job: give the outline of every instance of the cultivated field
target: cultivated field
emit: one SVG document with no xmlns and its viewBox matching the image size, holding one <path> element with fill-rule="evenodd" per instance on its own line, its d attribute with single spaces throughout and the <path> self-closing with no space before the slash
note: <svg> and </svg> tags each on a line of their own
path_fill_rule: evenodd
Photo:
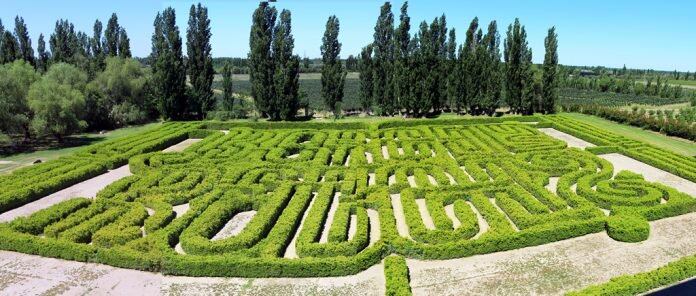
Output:
<svg viewBox="0 0 696 296">
<path fill-rule="evenodd" d="M 236 292 L 240 294 L 380 294 L 411 290 L 416 294 L 460 295 L 468 293 L 491 294 L 557 294 L 604 282 L 615 276 L 647 271 L 696 252 L 696 244 L 690 239 L 696 208 L 696 159 L 673 153 L 587 124 L 564 115 L 436 120 L 402 120 L 338 123 L 169 122 L 142 133 L 89 146 L 72 155 L 0 176 L 0 222 L 0 249 L 41 256 L 30 256 L 9 252 L 0 253 L 14 263 L 0 267 L 0 284 L 7 291 L 26 292 L 18 277 L 41 278 L 43 292 L 82 292 L 129 283 L 121 291 L 148 291 L 165 294 Z M 524 278 L 528 285 L 514 283 Z"/>
</svg>

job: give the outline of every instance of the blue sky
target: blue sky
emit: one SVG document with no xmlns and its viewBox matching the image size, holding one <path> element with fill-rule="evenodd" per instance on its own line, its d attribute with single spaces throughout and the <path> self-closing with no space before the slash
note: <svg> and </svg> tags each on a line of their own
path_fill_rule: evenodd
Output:
<svg viewBox="0 0 696 296">
<path fill-rule="evenodd" d="M 672 1 L 612 0 L 475 0 L 411 0 L 409 11 L 414 28 L 422 20 L 430 21 L 443 13 L 447 15 L 448 26 L 457 28 L 459 42 L 463 41 L 464 33 L 473 16 L 478 16 L 482 25 L 497 19 L 501 33 L 518 16 L 527 29 L 529 43 L 533 50 L 535 63 L 543 60 L 543 39 L 549 27 L 556 26 L 559 36 L 559 55 L 561 64 L 578 65 L 598 65 L 621 67 L 624 63 L 630 68 L 647 68 L 688 71 L 696 71 L 696 2 L 687 0 Z M 98 18 L 105 24 L 112 12 L 118 13 L 120 23 L 128 32 L 133 53 L 137 56 L 149 55 L 152 22 L 157 12 L 168 6 L 175 7 L 178 17 L 177 21 L 184 39 L 189 6 L 197 1 L 174 1 L 132 0 L 110 1 L 78 0 L 3 0 L 0 17 L 6 28 L 13 28 L 15 14 L 22 16 L 28 25 L 35 49 L 39 33 L 49 36 L 57 19 L 66 18 L 73 22 L 77 29 L 91 33 L 94 20 Z M 327 17 L 336 14 L 341 22 L 340 40 L 343 44 L 343 57 L 358 53 L 361 47 L 371 41 L 374 25 L 383 1 L 363 0 L 278 0 L 275 7 L 290 9 L 293 15 L 293 31 L 296 41 L 295 52 L 301 56 L 318 57 L 321 39 Z M 249 0 L 217 1 L 202 1 L 208 7 L 211 20 L 213 56 L 246 56 L 251 15 L 259 1 Z M 393 11 L 398 21 L 398 9 L 404 1 L 392 1 Z"/>
</svg>

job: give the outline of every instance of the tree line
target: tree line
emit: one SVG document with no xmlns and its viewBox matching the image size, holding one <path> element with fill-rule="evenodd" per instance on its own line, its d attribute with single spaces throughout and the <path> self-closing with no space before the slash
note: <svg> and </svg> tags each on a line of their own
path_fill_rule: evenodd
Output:
<svg viewBox="0 0 696 296">
<path fill-rule="evenodd" d="M 363 48 L 359 57 L 359 65 L 362 102 L 363 109 L 369 112 L 374 105 L 376 114 L 387 115 L 402 114 L 420 116 L 447 111 L 464 112 L 474 115 L 493 115 L 500 106 L 507 105 L 512 113 L 529 114 L 534 112 L 553 113 L 557 99 L 558 73 L 557 35 L 554 28 L 549 29 L 545 42 L 546 51 L 540 81 L 535 77 L 536 67 L 532 62 L 532 51 L 528 45 L 525 27 L 516 19 L 514 23 L 508 26 L 501 61 L 500 38 L 496 21 L 492 21 L 485 29 L 479 25 L 479 18 L 474 18 L 465 33 L 465 41 L 461 44 L 457 44 L 455 28 L 448 29 L 445 14 L 429 22 L 422 21 L 414 35 L 410 35 L 411 21 L 408 15 L 408 1 L 401 8 L 398 22 L 396 26 L 390 2 L 386 2 L 382 7 L 374 31 L 374 41 Z"/>
</svg>

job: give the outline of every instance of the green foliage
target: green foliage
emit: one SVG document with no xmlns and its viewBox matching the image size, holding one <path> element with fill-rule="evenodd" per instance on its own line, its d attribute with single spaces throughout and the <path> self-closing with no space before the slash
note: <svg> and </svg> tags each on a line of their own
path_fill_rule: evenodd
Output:
<svg viewBox="0 0 696 296">
<path fill-rule="evenodd" d="M 375 27 L 373 46 L 374 54 L 373 93 L 374 102 L 379 105 L 383 114 L 388 115 L 392 114 L 396 111 L 397 103 L 394 98 L 393 89 L 393 60 L 394 46 L 393 35 L 394 17 L 391 11 L 391 3 L 385 2 L 380 11 Z"/>
<path fill-rule="evenodd" d="M 0 66 L 0 130 L 9 133 L 23 133 L 28 136 L 30 119 L 28 115 L 29 113 L 29 105 L 27 99 L 27 95 L 29 91 L 30 85 L 39 79 L 39 75 L 36 73 L 31 65 L 23 61 L 16 61 L 12 63 Z"/>
<path fill-rule="evenodd" d="M 186 74 L 182 50 L 182 43 L 178 28 L 174 9 L 170 7 L 157 14 L 154 23 L 154 32 L 152 38 L 152 49 L 151 58 L 153 61 L 153 94 L 158 102 L 158 109 L 163 116 L 168 119 L 180 119 L 184 118 L 187 106 L 186 94 L 185 93 Z M 112 53 L 107 50 L 107 53 Z"/>
<path fill-rule="evenodd" d="M 336 116 L 340 113 L 336 106 L 343 100 L 344 92 L 345 79 L 347 74 L 340 59 L 341 44 L 338 40 L 340 22 L 336 16 L 332 16 L 327 20 L 326 29 L 322 41 L 321 49 L 323 66 L 322 67 L 322 94 L 325 104 L 329 111 L 334 112 Z"/>
<path fill-rule="evenodd" d="M 360 106 L 363 111 L 369 112 L 371 107 L 373 103 L 373 92 L 374 88 L 373 81 L 373 75 L 374 71 L 373 66 L 373 45 L 364 46 L 361 52 L 359 64 L 360 78 Z"/>
<path fill-rule="evenodd" d="M 289 120 L 294 118 L 300 105 L 299 98 L 299 56 L 293 55 L 294 43 L 294 38 L 291 32 L 291 15 L 290 11 L 285 9 L 281 12 L 279 22 L 274 28 L 273 40 L 272 44 L 274 68 L 273 85 L 274 94 L 269 101 L 269 107 L 267 112 L 271 120 Z"/>
<path fill-rule="evenodd" d="M 223 68 L 222 75 L 223 80 L 222 85 L 223 96 L 222 101 L 223 110 L 227 111 L 231 111 L 234 106 L 233 86 L 232 77 L 232 66 L 228 61 Z"/>
<path fill-rule="evenodd" d="M 83 130 L 88 125 L 82 118 L 85 112 L 85 99 L 82 93 L 87 81 L 86 74 L 73 66 L 65 63 L 60 63 L 52 66 L 42 79 L 30 87 L 27 98 L 30 108 L 34 115 L 31 124 L 33 130 L 40 135 L 52 135 L 60 140 L 66 135 Z"/>
<path fill-rule="evenodd" d="M 191 86 L 189 93 L 189 104 L 188 108 L 193 112 L 197 114 L 199 118 L 205 118 L 206 113 L 215 109 L 215 103 L 211 87 L 214 73 L 210 40 L 211 36 L 210 27 L 210 21 L 208 18 L 208 10 L 199 3 L 198 5 L 191 5 L 189 16 L 187 34 L 187 72 Z"/>
<path fill-rule="evenodd" d="M 626 215 L 615 215 L 609 217 L 607 220 L 607 234 L 612 238 L 618 241 L 627 242 L 639 242 L 647 239 L 650 231 L 650 227 L 646 219 L 638 216 Z"/>
<path fill-rule="evenodd" d="M 264 116 L 268 115 L 274 95 L 273 85 L 274 85 L 273 79 L 275 70 L 271 52 L 271 45 L 273 41 L 273 35 L 277 12 L 274 7 L 269 6 L 267 2 L 261 2 L 253 14 L 249 40 L 250 47 L 249 58 L 249 70 L 251 86 L 250 93 L 260 113 Z"/>
<path fill-rule="evenodd" d="M 542 86 L 543 84 L 541 98 L 542 98 L 541 109 L 544 113 L 554 113 L 558 94 L 557 93 L 557 88 L 558 84 L 557 79 L 558 56 L 557 49 L 558 46 L 557 35 L 555 31 L 555 26 L 549 29 L 548 34 L 545 40 L 545 54 L 543 66 Z"/>
<path fill-rule="evenodd" d="M 386 295 L 393 296 L 405 296 L 412 295 L 411 289 L 409 283 L 410 280 L 408 267 L 404 258 L 400 256 L 387 256 L 384 261 L 384 270 L 386 282 Z"/>
</svg>

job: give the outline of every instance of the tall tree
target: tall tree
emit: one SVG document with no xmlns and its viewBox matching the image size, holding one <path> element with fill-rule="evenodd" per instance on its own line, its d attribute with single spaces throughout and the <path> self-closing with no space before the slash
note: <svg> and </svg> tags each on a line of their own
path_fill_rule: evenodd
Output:
<svg viewBox="0 0 696 296">
<path fill-rule="evenodd" d="M 532 115 L 538 108 L 539 103 L 537 96 L 540 90 L 540 86 L 536 83 L 532 66 L 532 50 L 528 48 L 525 52 L 521 70 L 522 77 L 521 77 L 523 88 L 522 87 L 521 110 L 522 115 Z"/>
<path fill-rule="evenodd" d="M 375 26 L 374 39 L 374 55 L 375 59 L 374 66 L 375 71 L 374 76 L 374 91 L 373 96 L 376 102 L 381 108 L 382 114 L 391 115 L 396 111 L 396 106 L 393 93 L 393 68 L 394 46 L 393 38 L 394 30 L 394 17 L 391 11 L 391 3 L 385 2 L 381 9 L 380 15 Z"/>
<path fill-rule="evenodd" d="M 233 91 L 232 72 L 232 67 L 228 60 L 223 67 L 222 72 L 222 78 L 223 98 L 222 102 L 224 110 L 229 111 L 233 111 L 234 101 Z"/>
<path fill-rule="evenodd" d="M 19 55 L 19 47 L 17 41 L 12 33 L 8 31 L 4 31 L 2 38 L 2 47 L 0 51 L 2 55 L 0 57 L 0 63 L 4 64 L 5 63 L 10 63 L 18 59 Z"/>
<path fill-rule="evenodd" d="M 120 28 L 117 15 L 113 13 L 109 20 L 107 24 L 106 30 L 104 32 L 104 41 L 103 48 L 105 55 L 110 56 L 118 56 L 118 52 L 120 32 Z"/>
<path fill-rule="evenodd" d="M 456 32 L 453 27 L 449 32 L 449 38 L 447 42 L 447 58 L 445 67 L 447 72 L 445 76 L 447 80 L 446 81 L 446 86 L 447 104 L 449 109 L 455 109 L 456 103 L 458 96 L 459 82 L 459 78 L 456 74 L 458 70 L 459 63 L 457 55 L 457 49 Z M 456 110 L 457 112 L 460 110 Z"/>
<path fill-rule="evenodd" d="M 16 16 L 15 21 L 15 27 L 14 32 L 18 42 L 18 58 L 26 61 L 32 65 L 35 65 L 34 51 L 32 47 L 31 39 L 26 25 L 22 17 Z"/>
<path fill-rule="evenodd" d="M 102 22 L 97 19 L 93 26 L 93 35 L 90 41 L 91 49 L 93 57 L 93 68 L 100 71 L 104 69 L 105 65 L 105 59 L 104 50 L 102 42 L 102 31 L 103 29 Z"/>
<path fill-rule="evenodd" d="M 187 33 L 187 52 L 188 58 L 187 71 L 191 85 L 189 96 L 189 105 L 196 114 L 203 119 L 208 111 L 212 111 L 215 107 L 215 101 L 213 95 L 211 86 L 213 81 L 214 72 L 212 60 L 210 39 L 212 35 L 210 31 L 210 21 L 208 18 L 208 10 L 199 3 L 198 5 L 192 5 L 190 10 Z"/>
<path fill-rule="evenodd" d="M 325 104 L 330 111 L 334 112 L 335 117 L 341 111 L 337 109 L 337 104 L 342 101 L 344 94 L 344 89 L 346 73 L 340 59 L 341 44 L 338 40 L 340 28 L 340 23 L 336 16 L 330 16 L 326 23 L 326 27 L 322 42 L 321 51 L 323 64 L 321 81 L 322 83 L 322 94 Z"/>
<path fill-rule="evenodd" d="M 293 55 L 294 43 L 294 38 L 291 31 L 291 12 L 285 9 L 281 12 L 279 21 L 274 30 L 272 46 L 273 51 L 274 69 L 275 70 L 273 78 L 274 84 L 274 94 L 269 102 L 269 113 L 271 120 L 289 120 L 294 118 L 300 105 L 299 98 L 299 56 Z"/>
<path fill-rule="evenodd" d="M 528 114 L 534 111 L 530 109 L 532 104 L 526 104 L 523 107 L 523 97 L 525 97 L 525 85 L 529 85 L 531 66 L 531 51 L 528 47 L 525 28 L 520 24 L 519 19 L 515 19 L 514 23 L 509 25 L 504 45 L 506 101 L 512 113 L 523 113 Z"/>
<path fill-rule="evenodd" d="M 155 95 L 158 100 L 161 114 L 166 118 L 175 120 L 184 118 L 186 109 L 186 101 L 185 90 L 186 74 L 182 50 L 182 42 L 176 22 L 175 10 L 169 6 L 162 13 L 158 13 L 155 19 L 154 24 L 155 30 L 152 37 L 152 45 L 153 79 Z"/>
<path fill-rule="evenodd" d="M 394 49 L 394 99 L 395 101 L 394 106 L 399 109 L 412 107 L 414 98 L 411 96 L 410 67 L 410 26 L 410 18 L 408 14 L 408 0 L 401 6 L 400 22 L 394 33 L 394 40 L 395 44 Z"/>
<path fill-rule="evenodd" d="M 493 115 L 500 104 L 500 98 L 502 93 L 501 82 L 500 42 L 500 38 L 497 27 L 497 21 L 493 21 L 489 23 L 487 32 L 482 42 L 483 52 L 484 52 L 482 77 L 483 81 L 482 92 L 481 112 L 489 115 Z"/>
<path fill-rule="evenodd" d="M 2 21 L 2 19 L 0 19 L 0 64 L 4 63 L 3 62 L 2 58 L 3 56 L 3 51 L 2 53 L 3 48 L 3 44 L 4 34 L 5 30 Z"/>
<path fill-rule="evenodd" d="M 462 108 L 470 108 L 477 93 L 478 86 L 477 88 L 478 77 L 475 77 L 475 74 L 477 66 L 477 61 L 474 56 L 476 48 L 479 42 L 476 35 L 478 28 L 478 19 L 476 16 L 471 22 L 466 32 L 465 41 L 460 50 L 460 87 L 460 92 L 457 104 L 457 109 Z"/>
<path fill-rule="evenodd" d="M 555 113 L 555 104 L 557 100 L 557 87 L 558 83 L 557 79 L 558 65 L 558 56 L 557 49 L 558 45 L 557 36 L 554 26 L 548 30 L 548 34 L 545 40 L 545 54 L 543 66 L 542 91 L 542 108 L 544 113 Z"/>
<path fill-rule="evenodd" d="M 374 71 L 373 66 L 373 47 L 371 44 L 362 48 L 358 67 L 360 75 L 359 74 L 360 82 L 360 106 L 364 112 L 369 112 L 373 102 L 373 75 Z"/>
<path fill-rule="evenodd" d="M 36 62 L 36 67 L 38 71 L 42 73 L 46 72 L 48 68 L 48 64 L 50 57 L 49 53 L 46 50 L 46 45 L 43 34 L 40 34 L 38 41 L 37 54 L 38 54 Z"/>
<path fill-rule="evenodd" d="M 118 55 L 119 57 L 124 58 L 131 58 L 132 54 L 130 48 L 130 40 L 124 28 L 120 28 L 119 36 Z"/>
<path fill-rule="evenodd" d="M 261 116 L 267 116 L 269 112 L 269 104 L 274 94 L 273 85 L 274 67 L 271 51 L 271 45 L 273 38 L 274 27 L 277 13 L 275 8 L 269 6 L 268 2 L 260 2 L 259 7 L 253 12 L 252 23 L 249 40 L 250 46 L 250 51 L 248 56 L 249 62 L 249 70 L 251 86 L 251 95 Z"/>
</svg>

